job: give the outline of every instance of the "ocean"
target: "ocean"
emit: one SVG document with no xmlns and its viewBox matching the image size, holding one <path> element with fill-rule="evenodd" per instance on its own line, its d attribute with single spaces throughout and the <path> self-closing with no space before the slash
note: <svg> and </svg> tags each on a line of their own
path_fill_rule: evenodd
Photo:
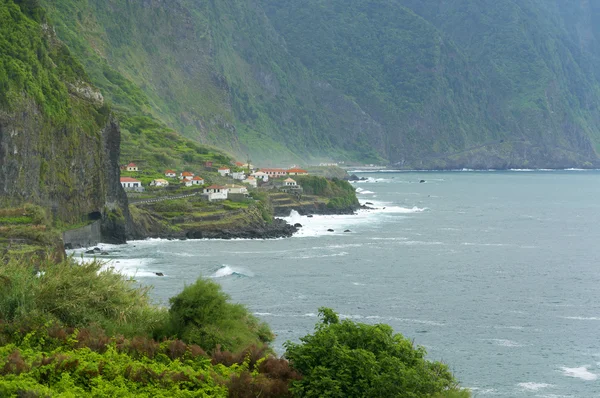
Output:
<svg viewBox="0 0 600 398">
<path fill-rule="evenodd" d="M 235 302 L 243 303 L 276 332 L 275 350 L 283 354 L 282 344 L 312 332 L 321 306 L 333 308 L 343 317 L 366 323 L 385 323 L 426 348 L 430 359 L 446 361 L 463 386 L 471 388 L 476 397 L 600 397 L 600 171 L 552 171 L 464 172 L 387 172 L 358 174 L 367 180 L 354 183 L 362 203 L 370 202 L 376 210 L 361 210 L 355 215 L 302 217 L 294 213 L 287 219 L 304 225 L 293 238 L 273 240 L 199 241 L 152 240 L 131 242 L 124 246 L 107 246 L 113 266 L 144 284 L 154 286 L 152 293 L 155 302 L 166 305 L 169 298 L 200 276 L 215 279 Z"/>
</svg>

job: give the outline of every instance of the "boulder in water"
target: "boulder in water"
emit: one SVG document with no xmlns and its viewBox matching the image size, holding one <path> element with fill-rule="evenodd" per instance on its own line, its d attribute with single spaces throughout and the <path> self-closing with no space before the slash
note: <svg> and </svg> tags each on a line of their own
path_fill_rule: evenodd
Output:
<svg viewBox="0 0 600 398">
<path fill-rule="evenodd" d="M 352 174 L 348 179 L 350 181 L 359 181 L 360 179 L 356 174 Z"/>
<path fill-rule="evenodd" d="M 373 205 L 373 203 L 371 202 L 367 202 L 364 204 L 369 205 Z"/>
<path fill-rule="evenodd" d="M 313 218 L 313 216 L 314 215 L 311 214 L 307 215 L 307 218 Z"/>
<path fill-rule="evenodd" d="M 295 222 L 294 227 L 298 228 L 302 228 L 302 224 L 298 223 L 296 223 Z"/>
<path fill-rule="evenodd" d="M 161 272 L 156 272 L 155 274 L 160 277 L 162 277 L 165 275 Z"/>
<path fill-rule="evenodd" d="M 100 254 L 104 256 L 109 255 L 109 253 L 105 251 L 101 252 L 102 253 Z"/>
<path fill-rule="evenodd" d="M 348 229 L 343 232 L 348 233 L 352 231 Z"/>
<path fill-rule="evenodd" d="M 90 250 L 85 251 L 85 254 L 95 254 L 95 251 L 92 249 Z"/>
<path fill-rule="evenodd" d="M 95 247 L 94 246 L 93 251 L 98 253 L 102 251 L 101 250 L 99 247 Z"/>
<path fill-rule="evenodd" d="M 330 232 L 334 232 L 334 230 L 333 229 L 329 229 L 326 231 Z"/>
<path fill-rule="evenodd" d="M 424 180 L 420 180 L 420 183 L 424 183 L 427 181 Z"/>
</svg>

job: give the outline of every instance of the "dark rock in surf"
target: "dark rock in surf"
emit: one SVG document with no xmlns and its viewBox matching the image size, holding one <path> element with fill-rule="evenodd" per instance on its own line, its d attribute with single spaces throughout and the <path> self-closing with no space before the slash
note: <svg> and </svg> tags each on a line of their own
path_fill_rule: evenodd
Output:
<svg viewBox="0 0 600 398">
<path fill-rule="evenodd" d="M 420 183 L 424 183 L 427 181 L 424 180 L 420 180 Z"/>
<path fill-rule="evenodd" d="M 89 250 L 85 251 L 85 254 L 95 254 L 95 252 L 92 248 L 92 250 Z"/>
<path fill-rule="evenodd" d="M 352 231 L 348 229 L 343 232 L 348 233 Z"/>
<path fill-rule="evenodd" d="M 330 232 L 334 232 L 334 230 L 333 229 L 329 229 L 326 231 Z"/>
<path fill-rule="evenodd" d="M 165 275 L 161 272 L 156 272 L 155 274 L 160 277 L 162 277 Z"/>
<path fill-rule="evenodd" d="M 302 228 L 302 224 L 298 223 L 297 223 L 293 225 L 295 226 L 293 227 L 298 228 Z"/>
<path fill-rule="evenodd" d="M 109 255 L 109 253 L 105 251 L 103 252 L 101 252 L 102 257 L 103 256 L 105 256 Z"/>
<path fill-rule="evenodd" d="M 101 252 L 101 249 L 98 247 L 94 247 L 93 250 L 94 252 L 99 253 Z"/>
</svg>

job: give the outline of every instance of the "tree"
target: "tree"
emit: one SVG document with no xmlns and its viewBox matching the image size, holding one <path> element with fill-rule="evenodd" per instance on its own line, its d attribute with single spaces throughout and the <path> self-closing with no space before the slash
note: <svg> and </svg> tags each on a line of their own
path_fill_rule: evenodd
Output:
<svg viewBox="0 0 600 398">
<path fill-rule="evenodd" d="M 461 390 L 446 364 L 425 360 L 426 350 L 419 346 L 415 347 L 412 342 L 399 334 L 394 334 L 391 326 L 382 324 L 371 325 L 344 320 L 340 321 L 338 316 L 332 309 L 320 308 L 319 313 L 323 321 L 316 326 L 314 334 L 301 338 L 301 343 L 285 342 L 286 356 L 293 368 L 303 374 L 303 379 L 293 383 L 292 390 L 297 397 L 404 397 L 408 398 L 425 397 L 469 397 L 469 392 Z"/>
</svg>

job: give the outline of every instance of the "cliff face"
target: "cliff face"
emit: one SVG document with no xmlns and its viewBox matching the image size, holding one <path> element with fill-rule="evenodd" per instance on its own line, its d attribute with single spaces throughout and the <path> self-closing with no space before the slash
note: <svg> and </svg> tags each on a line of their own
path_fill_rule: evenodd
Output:
<svg viewBox="0 0 600 398">
<path fill-rule="evenodd" d="M 102 233 L 104 241 L 122 244 L 125 240 L 125 225 L 130 217 L 127 208 L 127 199 L 119 181 L 119 166 L 120 130 L 102 96 L 88 81 L 86 74 L 46 23 L 40 9 L 30 13 L 10 1 L 0 4 L 0 14 L 3 24 L 0 28 L 0 38 L 9 49 L 0 56 L 0 76 L 7 75 L 3 101 L 0 101 L 0 207 L 17 206 L 23 203 L 35 203 L 47 209 L 58 225 L 74 224 L 89 220 L 102 220 Z M 20 47 L 11 51 L 11 45 Z"/>
</svg>

